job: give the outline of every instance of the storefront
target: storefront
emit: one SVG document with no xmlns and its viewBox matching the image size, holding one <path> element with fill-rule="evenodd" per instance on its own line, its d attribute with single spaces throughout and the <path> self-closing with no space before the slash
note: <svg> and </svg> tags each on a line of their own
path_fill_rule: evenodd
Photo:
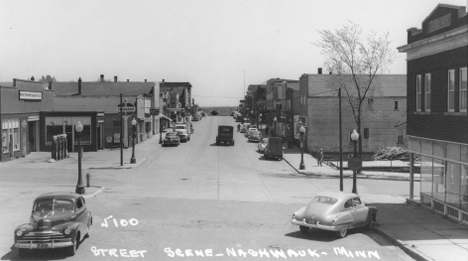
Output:
<svg viewBox="0 0 468 261">
<path fill-rule="evenodd" d="M 424 206 L 458 221 L 468 222 L 468 144 L 463 144 L 410 136 L 408 137 L 409 151 L 418 155 L 420 159 L 419 163 L 420 187 L 420 203 Z M 419 172 L 413 168 L 413 174 Z"/>
<path fill-rule="evenodd" d="M 39 117 L 40 111 L 52 111 L 54 108 L 54 98 L 53 91 L 48 89 L 47 84 L 16 79 L 12 83 L 0 86 L 0 122 L 2 138 L 2 142 L 0 156 L 0 161 L 7 161 L 16 159 L 27 155 L 32 152 L 39 151 L 40 147 Z"/>
<path fill-rule="evenodd" d="M 40 129 L 42 139 L 40 145 L 42 151 L 51 151 L 52 147 L 53 137 L 60 134 L 66 134 L 68 151 L 71 152 L 77 152 L 78 148 L 78 138 L 81 138 L 81 144 L 84 151 L 96 151 L 103 148 L 103 132 L 104 116 L 102 112 L 45 112 L 40 115 L 41 121 L 40 119 L 41 124 Z M 83 126 L 83 130 L 80 134 L 75 130 L 75 126 L 79 123 L 80 121 Z"/>
</svg>

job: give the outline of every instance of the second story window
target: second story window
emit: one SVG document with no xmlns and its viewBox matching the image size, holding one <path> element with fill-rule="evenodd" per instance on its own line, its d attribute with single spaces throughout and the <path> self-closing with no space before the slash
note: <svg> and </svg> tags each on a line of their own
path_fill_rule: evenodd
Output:
<svg viewBox="0 0 468 261">
<path fill-rule="evenodd" d="M 398 106 L 398 101 L 394 101 L 394 110 L 398 110 L 399 109 Z"/>
<path fill-rule="evenodd" d="M 448 80 L 447 84 L 448 96 L 448 101 L 447 105 L 448 112 L 454 112 L 455 104 L 455 70 L 449 70 L 448 73 Z"/>
<path fill-rule="evenodd" d="M 460 100 L 459 104 L 460 108 L 460 112 L 467 112 L 467 101 L 468 97 L 467 86 L 467 69 L 466 67 L 460 69 L 460 89 L 459 87 L 460 93 Z"/>
<path fill-rule="evenodd" d="M 421 101 L 422 97 L 421 84 L 421 75 L 417 75 L 416 78 L 416 111 L 420 112 L 421 110 Z"/>
<path fill-rule="evenodd" d="M 426 112 L 430 112 L 431 104 L 431 74 L 426 74 L 425 77 L 425 96 L 424 101 L 425 99 L 425 110 Z"/>
</svg>

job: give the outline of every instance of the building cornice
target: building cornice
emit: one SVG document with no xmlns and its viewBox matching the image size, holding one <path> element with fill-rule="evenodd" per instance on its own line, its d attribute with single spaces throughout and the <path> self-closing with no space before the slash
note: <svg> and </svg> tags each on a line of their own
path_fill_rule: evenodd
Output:
<svg viewBox="0 0 468 261">
<path fill-rule="evenodd" d="M 425 57 L 432 55 L 459 48 L 468 46 L 468 25 L 466 25 L 452 30 L 445 33 L 441 34 L 408 44 L 397 48 L 399 52 L 407 53 L 407 61 Z"/>
</svg>

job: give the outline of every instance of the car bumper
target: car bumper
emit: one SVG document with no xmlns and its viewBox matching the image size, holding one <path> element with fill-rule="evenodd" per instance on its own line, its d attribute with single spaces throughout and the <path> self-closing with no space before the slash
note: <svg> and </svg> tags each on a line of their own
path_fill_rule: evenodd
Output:
<svg viewBox="0 0 468 261">
<path fill-rule="evenodd" d="M 53 243 L 55 242 L 42 244 L 34 243 L 16 243 L 15 246 L 16 248 L 35 249 L 45 249 L 62 248 L 66 247 L 73 246 L 73 244 L 70 240 L 70 242 L 61 242 Z"/>
<path fill-rule="evenodd" d="M 308 223 L 304 220 L 302 221 L 294 219 L 293 220 L 292 218 L 291 223 L 296 225 L 303 226 L 311 228 L 314 228 L 322 230 L 333 231 L 339 231 L 343 228 L 348 226 L 347 224 L 333 225 L 335 226 L 323 225 L 319 223 L 319 221 L 314 222 L 316 223 Z"/>
</svg>

